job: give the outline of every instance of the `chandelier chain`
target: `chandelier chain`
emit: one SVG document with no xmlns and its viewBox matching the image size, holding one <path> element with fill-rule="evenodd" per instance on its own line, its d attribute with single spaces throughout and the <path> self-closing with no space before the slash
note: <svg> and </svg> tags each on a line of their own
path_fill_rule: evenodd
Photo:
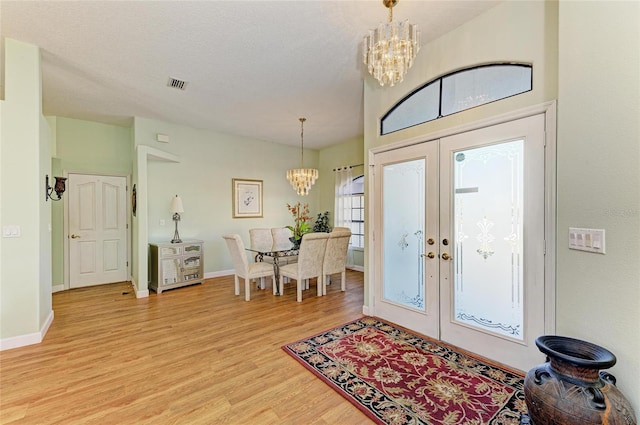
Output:
<svg viewBox="0 0 640 425">
<path fill-rule="evenodd" d="M 299 119 L 301 123 L 301 167 L 299 168 L 304 168 L 304 123 L 307 119 L 303 117 L 299 118 Z"/>
</svg>

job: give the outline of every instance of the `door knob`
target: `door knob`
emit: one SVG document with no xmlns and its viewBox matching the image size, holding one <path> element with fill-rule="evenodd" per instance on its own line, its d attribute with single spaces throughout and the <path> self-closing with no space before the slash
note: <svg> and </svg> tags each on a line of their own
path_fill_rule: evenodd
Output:
<svg viewBox="0 0 640 425">
<path fill-rule="evenodd" d="M 452 259 L 452 255 L 451 257 L 448 253 L 443 253 L 442 255 L 442 259 L 447 260 L 448 260 Z"/>
<path fill-rule="evenodd" d="M 435 242 L 433 238 L 429 238 L 427 241 L 427 242 L 429 245 L 433 245 Z"/>
<path fill-rule="evenodd" d="M 81 237 L 80 235 L 72 234 L 71 237 L 73 239 L 79 238 Z"/>
<path fill-rule="evenodd" d="M 435 254 L 432 252 L 427 253 L 429 254 L 421 254 L 421 257 L 427 257 L 431 259 L 435 258 Z"/>
</svg>

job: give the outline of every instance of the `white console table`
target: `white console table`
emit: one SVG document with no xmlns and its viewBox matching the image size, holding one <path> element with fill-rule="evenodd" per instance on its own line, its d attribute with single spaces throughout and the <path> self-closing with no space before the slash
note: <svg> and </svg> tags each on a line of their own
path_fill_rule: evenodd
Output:
<svg viewBox="0 0 640 425">
<path fill-rule="evenodd" d="M 186 240 L 181 243 L 154 243 L 150 244 L 150 248 L 151 280 L 149 286 L 154 291 L 159 294 L 165 290 L 172 289 L 188 285 L 204 282 L 203 241 L 199 240 Z"/>
</svg>

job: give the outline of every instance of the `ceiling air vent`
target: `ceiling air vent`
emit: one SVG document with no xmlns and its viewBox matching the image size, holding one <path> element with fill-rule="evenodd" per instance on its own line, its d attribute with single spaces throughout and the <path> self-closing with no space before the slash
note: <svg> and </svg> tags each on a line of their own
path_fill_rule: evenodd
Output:
<svg viewBox="0 0 640 425">
<path fill-rule="evenodd" d="M 166 84 L 170 87 L 176 88 L 181 90 L 185 90 L 188 83 L 185 81 L 169 77 L 168 84 Z"/>
</svg>

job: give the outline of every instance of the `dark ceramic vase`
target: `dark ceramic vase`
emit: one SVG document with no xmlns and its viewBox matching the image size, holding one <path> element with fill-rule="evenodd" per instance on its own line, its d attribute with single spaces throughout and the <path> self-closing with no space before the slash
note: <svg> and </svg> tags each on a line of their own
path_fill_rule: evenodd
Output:
<svg viewBox="0 0 640 425">
<path fill-rule="evenodd" d="M 297 239 L 293 237 L 289 237 L 290 242 L 291 240 L 292 245 L 292 249 L 299 249 L 300 245 L 301 239 Z"/>
<path fill-rule="evenodd" d="M 571 338 L 559 336 L 541 336 L 536 339 L 536 344 L 541 352 L 547 355 L 547 362 L 533 368 L 527 373 L 524 383 L 524 395 L 532 425 L 638 425 L 633 410 L 629 402 L 615 385 L 616 381 L 614 376 L 600 370 L 611 368 L 616 362 L 616 358 L 610 351 L 591 343 Z"/>
</svg>

